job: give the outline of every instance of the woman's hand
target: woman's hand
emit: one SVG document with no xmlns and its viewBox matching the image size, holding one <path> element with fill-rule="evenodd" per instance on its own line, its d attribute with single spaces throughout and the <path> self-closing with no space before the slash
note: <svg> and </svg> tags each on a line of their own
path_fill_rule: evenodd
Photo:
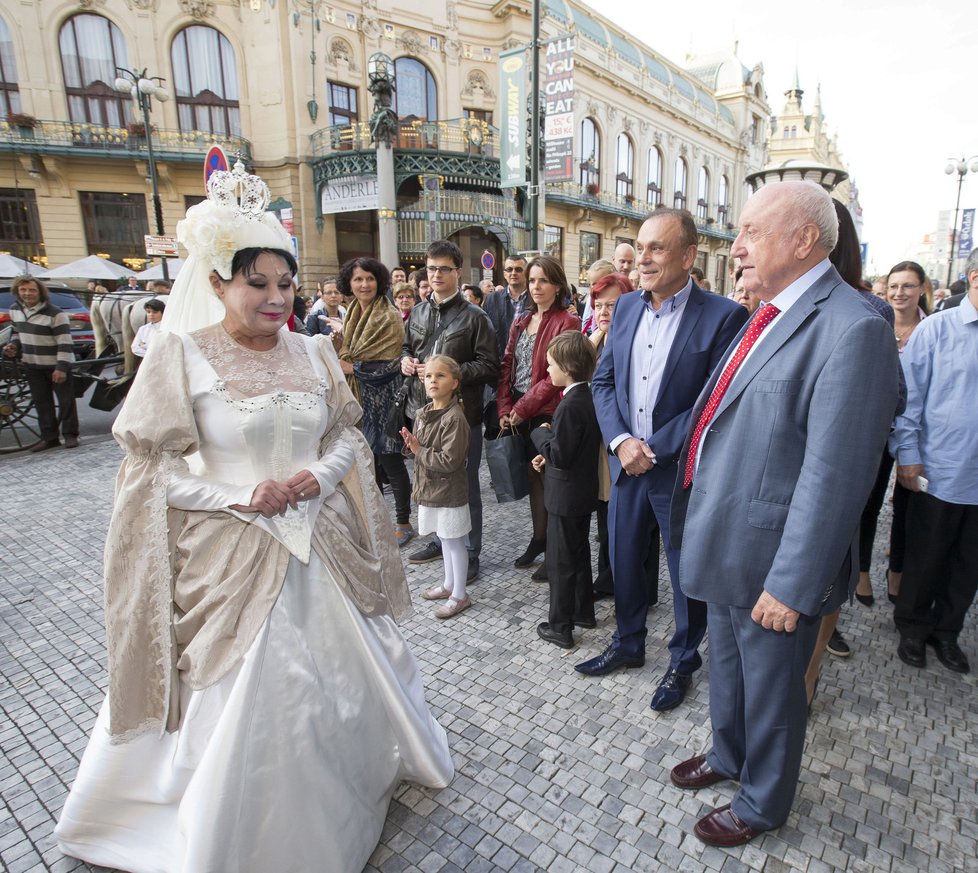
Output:
<svg viewBox="0 0 978 873">
<path fill-rule="evenodd" d="M 287 485 L 270 479 L 262 482 L 255 488 L 248 505 L 235 504 L 229 508 L 242 512 L 260 512 L 265 518 L 270 518 L 276 515 L 284 515 L 289 506 L 296 506 L 291 493 Z"/>
<path fill-rule="evenodd" d="M 351 362 L 341 359 L 339 363 L 342 371 L 345 375 L 352 375 L 354 371 L 353 365 Z"/>
<path fill-rule="evenodd" d="M 524 421 L 519 414 L 514 410 L 509 413 L 509 426 L 514 429 Z"/>
<path fill-rule="evenodd" d="M 399 433 L 409 451 L 416 455 L 420 448 L 420 444 L 416 436 L 410 431 L 406 427 L 402 427 Z"/>
<path fill-rule="evenodd" d="M 319 483 L 315 476 L 308 470 L 304 469 L 299 472 L 286 481 L 285 486 L 289 489 L 293 499 L 293 506 L 295 506 L 297 501 L 308 501 L 318 496 L 321 492 Z"/>
</svg>

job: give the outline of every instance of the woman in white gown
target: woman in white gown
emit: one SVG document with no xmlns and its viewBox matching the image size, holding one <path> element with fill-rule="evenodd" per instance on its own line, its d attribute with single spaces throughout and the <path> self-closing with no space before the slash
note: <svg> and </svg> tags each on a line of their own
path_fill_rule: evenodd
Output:
<svg viewBox="0 0 978 873">
<path fill-rule="evenodd" d="M 442 788 L 454 775 L 445 735 L 427 709 L 417 665 L 394 621 L 411 607 L 389 516 L 373 482 L 372 456 L 355 424 L 360 415 L 329 343 L 280 330 L 292 308 L 294 265 L 282 227 L 254 204 L 249 215 L 221 193 L 265 188 L 237 167 L 211 183 L 210 200 L 192 209 L 177 230 L 191 255 L 171 296 L 164 331 L 153 343 L 113 430 L 127 455 L 120 470 L 105 556 L 109 690 L 55 833 L 63 852 L 91 863 L 138 873 L 359 873 L 379 840 L 392 792 L 402 779 Z"/>
</svg>

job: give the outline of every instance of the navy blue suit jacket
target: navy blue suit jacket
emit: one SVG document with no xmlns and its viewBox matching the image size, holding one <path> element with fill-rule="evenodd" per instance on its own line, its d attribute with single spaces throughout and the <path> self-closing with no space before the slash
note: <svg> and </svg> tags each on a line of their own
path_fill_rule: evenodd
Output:
<svg viewBox="0 0 978 873">
<path fill-rule="evenodd" d="M 625 293 L 617 302 L 611 327 L 592 384 L 593 399 L 600 427 L 606 444 L 622 433 L 645 439 L 656 456 L 656 465 L 661 470 L 674 464 L 680 455 L 690 425 L 691 411 L 701 390 L 748 318 L 745 308 L 724 297 L 705 292 L 694 283 L 668 356 L 652 416 L 654 434 L 631 434 L 631 414 L 628 395 L 633 341 L 645 304 L 642 292 Z M 621 472 L 621 464 L 612 452 L 609 459 L 612 483 L 617 482 Z"/>
</svg>

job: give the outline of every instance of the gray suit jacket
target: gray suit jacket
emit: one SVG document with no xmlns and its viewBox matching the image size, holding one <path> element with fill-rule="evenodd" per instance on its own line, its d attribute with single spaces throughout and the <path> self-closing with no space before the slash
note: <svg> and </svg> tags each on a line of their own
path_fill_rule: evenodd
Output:
<svg viewBox="0 0 978 873">
<path fill-rule="evenodd" d="M 732 381 L 705 436 L 700 463 L 690 490 L 684 491 L 680 474 L 672 505 L 671 526 L 673 545 L 680 548 L 680 587 L 687 596 L 722 605 L 751 608 L 763 590 L 806 616 L 830 613 L 848 597 L 858 575 L 858 523 L 879 466 L 879 461 L 897 405 L 899 361 L 891 330 L 830 267 L 774 325 Z M 699 396 L 691 419 L 695 424 L 727 360 L 723 361 Z M 678 467 L 684 470 L 689 446 L 688 436 Z"/>
</svg>

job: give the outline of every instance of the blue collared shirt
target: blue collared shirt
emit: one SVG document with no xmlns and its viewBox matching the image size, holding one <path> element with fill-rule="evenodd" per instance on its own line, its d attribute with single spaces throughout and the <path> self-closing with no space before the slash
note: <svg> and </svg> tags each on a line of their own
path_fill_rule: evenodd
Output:
<svg viewBox="0 0 978 873">
<path fill-rule="evenodd" d="M 903 414 L 897 417 L 889 442 L 890 451 L 900 466 L 923 464 L 929 494 L 948 503 L 978 505 L 978 330 L 978 311 L 968 295 L 957 308 L 939 312 L 925 319 L 912 334 L 900 358 L 908 388 L 907 407 Z"/>
<path fill-rule="evenodd" d="M 644 305 L 641 318 L 636 330 L 631 349 L 628 398 L 631 411 L 630 433 L 617 435 L 609 444 L 610 451 L 614 452 L 619 444 L 630 436 L 645 440 L 653 436 L 653 412 L 659 393 L 666 362 L 679 327 L 692 287 L 690 278 L 681 290 L 664 301 L 657 310 L 653 308 L 651 294 L 646 291 L 641 292 Z"/>
</svg>

